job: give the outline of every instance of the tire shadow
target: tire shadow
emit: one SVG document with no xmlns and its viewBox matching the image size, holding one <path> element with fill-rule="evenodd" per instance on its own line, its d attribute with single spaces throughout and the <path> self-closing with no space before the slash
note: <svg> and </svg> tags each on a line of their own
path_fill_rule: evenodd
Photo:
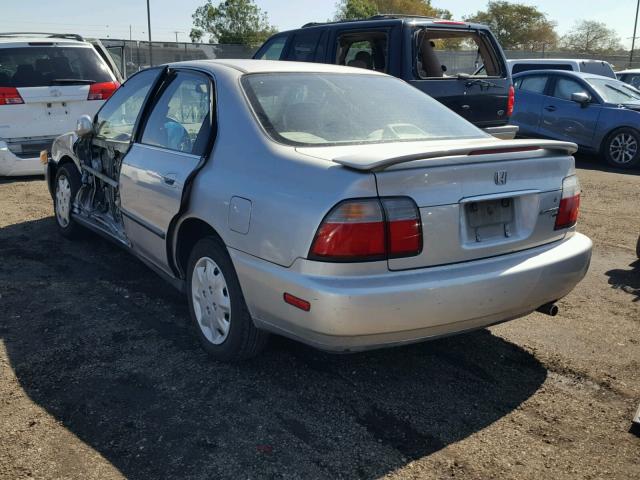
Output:
<svg viewBox="0 0 640 480">
<path fill-rule="evenodd" d="M 529 352 L 484 330 L 406 347 L 349 355 L 326 354 L 282 338 L 273 338 L 267 351 L 254 361 L 231 365 L 212 362 L 199 347 L 191 331 L 184 299 L 128 253 L 94 236 L 72 243 L 57 236 L 52 218 L 8 226 L 0 230 L 0 285 L 1 299 L 0 335 L 6 347 L 11 367 L 27 395 L 129 478 L 376 478 L 463 439 L 503 418 L 534 394 L 545 380 L 547 371 Z"/>
<path fill-rule="evenodd" d="M 608 283 L 615 289 L 621 290 L 633 296 L 633 302 L 640 302 L 640 259 L 628 265 L 632 269 L 618 269 L 610 270 L 605 273 L 609 278 Z"/>
</svg>

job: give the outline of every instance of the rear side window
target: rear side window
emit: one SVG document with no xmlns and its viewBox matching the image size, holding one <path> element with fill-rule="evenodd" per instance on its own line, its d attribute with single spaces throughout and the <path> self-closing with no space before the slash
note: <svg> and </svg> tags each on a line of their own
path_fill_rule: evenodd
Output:
<svg viewBox="0 0 640 480">
<path fill-rule="evenodd" d="M 382 31 L 347 33 L 338 36 L 338 46 L 336 56 L 336 64 L 384 72 L 388 72 L 388 36 L 386 32 Z"/>
<path fill-rule="evenodd" d="M 544 93 L 548 77 L 544 76 L 527 76 L 516 80 L 515 85 L 516 89 L 533 93 L 542 94 Z"/>
<path fill-rule="evenodd" d="M 515 74 L 527 71 L 536 70 L 544 70 L 549 69 L 554 70 L 573 71 L 573 67 L 569 64 L 553 63 L 515 63 L 512 68 L 512 74 L 516 75 Z"/>
<path fill-rule="evenodd" d="M 74 79 L 80 83 L 96 82 L 96 83 L 113 81 L 108 68 L 93 49 L 88 47 L 31 46 L 18 48 L 6 48 L 0 49 L 0 86 L 21 87 L 34 87 L 73 83 Z"/>
<path fill-rule="evenodd" d="M 208 142 L 211 126 L 210 103 L 211 105 L 210 83 L 207 77 L 189 72 L 178 72 L 171 80 L 154 107 L 152 112 L 145 126 L 142 138 L 142 143 L 185 153 L 198 155 L 202 155 Z"/>
<path fill-rule="evenodd" d="M 267 60 L 280 60 L 288 37 L 286 36 L 279 36 L 271 39 L 262 49 L 260 55 L 256 57 L 256 59 Z"/>
<path fill-rule="evenodd" d="M 321 35 L 321 31 L 317 29 L 314 30 L 304 31 L 295 34 L 288 51 L 287 59 L 292 61 L 309 62 L 314 62 L 316 49 Z"/>
<path fill-rule="evenodd" d="M 417 77 L 421 79 L 454 77 L 461 73 L 478 77 L 506 77 L 503 60 L 486 34 L 471 30 L 455 30 L 420 28 L 416 30 L 416 54 L 415 63 Z"/>
</svg>

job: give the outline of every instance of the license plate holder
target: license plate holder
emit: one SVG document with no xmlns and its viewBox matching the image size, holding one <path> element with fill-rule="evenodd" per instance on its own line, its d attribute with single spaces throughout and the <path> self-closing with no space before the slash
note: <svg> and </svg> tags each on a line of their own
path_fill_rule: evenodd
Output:
<svg viewBox="0 0 640 480">
<path fill-rule="evenodd" d="M 479 228 L 494 225 L 504 225 L 509 224 L 513 221 L 514 215 L 514 202 L 512 198 L 505 198 L 501 199 L 466 203 L 465 207 L 466 214 L 470 228 Z"/>
</svg>

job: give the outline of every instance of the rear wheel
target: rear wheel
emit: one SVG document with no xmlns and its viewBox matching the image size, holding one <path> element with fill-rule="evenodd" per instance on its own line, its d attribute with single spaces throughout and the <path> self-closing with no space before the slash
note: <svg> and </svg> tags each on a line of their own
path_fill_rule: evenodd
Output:
<svg viewBox="0 0 640 480">
<path fill-rule="evenodd" d="M 256 328 L 248 311 L 234 268 L 226 250 L 215 237 L 206 237 L 197 243 L 191 253 L 188 266 L 188 299 L 191 318 L 198 337 L 205 350 L 215 359 L 223 361 L 235 361 L 250 358 L 258 354 L 264 347 L 268 337 L 267 333 Z"/>
<path fill-rule="evenodd" d="M 66 164 L 57 169 L 54 185 L 54 210 L 56 223 L 61 234 L 68 238 L 73 238 L 78 236 L 80 227 L 71 216 L 74 199 L 81 185 L 81 180 L 80 175 L 75 166 L 70 164 Z"/>
<path fill-rule="evenodd" d="M 603 147 L 603 153 L 609 165 L 618 168 L 632 168 L 640 164 L 640 135 L 636 130 L 629 128 L 621 128 L 611 133 L 607 139 Z"/>
</svg>

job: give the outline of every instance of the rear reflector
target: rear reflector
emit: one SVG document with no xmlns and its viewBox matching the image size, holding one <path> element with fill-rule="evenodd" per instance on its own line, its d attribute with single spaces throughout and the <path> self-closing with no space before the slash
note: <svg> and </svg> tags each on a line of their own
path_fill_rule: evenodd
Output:
<svg viewBox="0 0 640 480">
<path fill-rule="evenodd" d="M 309 302 L 300 298 L 295 296 L 288 293 L 284 293 L 283 298 L 286 303 L 291 305 L 304 311 L 310 311 L 311 306 Z"/>
<path fill-rule="evenodd" d="M 580 197 L 580 188 L 577 176 L 573 175 L 564 179 L 562 197 L 560 201 L 558 212 L 555 222 L 555 230 L 569 228 L 576 225 L 579 213 Z"/>
<path fill-rule="evenodd" d="M 4 105 L 23 104 L 24 102 L 21 96 L 18 91 L 16 87 L 0 87 L 0 105 Z"/>
<path fill-rule="evenodd" d="M 119 87 L 119 83 L 114 81 L 115 82 L 103 82 L 91 84 L 87 100 L 105 100 L 109 98 Z"/>
<path fill-rule="evenodd" d="M 383 260 L 390 258 L 413 256 L 419 254 L 422 248 L 422 232 L 419 212 L 414 201 L 407 197 L 387 197 L 389 198 L 351 200 L 340 203 L 329 212 L 318 229 L 308 258 L 324 261 L 349 262 Z"/>
</svg>

